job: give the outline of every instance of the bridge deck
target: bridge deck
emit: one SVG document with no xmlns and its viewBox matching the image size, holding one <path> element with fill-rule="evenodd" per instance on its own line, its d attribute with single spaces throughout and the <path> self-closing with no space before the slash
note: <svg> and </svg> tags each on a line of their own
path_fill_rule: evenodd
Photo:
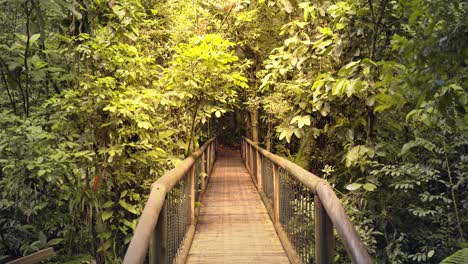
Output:
<svg viewBox="0 0 468 264">
<path fill-rule="evenodd" d="M 238 151 L 224 150 L 219 152 L 206 192 L 203 198 L 196 232 L 188 256 L 187 263 L 289 263 L 289 261 L 263 203 L 242 161 Z"/>
</svg>

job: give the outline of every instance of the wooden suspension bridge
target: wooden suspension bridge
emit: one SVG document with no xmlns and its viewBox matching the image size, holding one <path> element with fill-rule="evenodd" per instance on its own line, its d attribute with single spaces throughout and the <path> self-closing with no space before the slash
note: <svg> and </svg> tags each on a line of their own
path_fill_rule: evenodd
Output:
<svg viewBox="0 0 468 264">
<path fill-rule="evenodd" d="M 345 263 L 373 263 L 357 232 L 330 185 L 324 180 L 294 164 L 261 148 L 248 139 L 242 139 L 241 150 L 234 150 L 217 146 L 216 139 L 212 138 L 175 168 L 167 173 L 152 185 L 151 192 L 124 258 L 125 264 L 144 263 L 333 263 L 335 255 L 335 229 L 341 244 L 347 252 Z"/>
</svg>

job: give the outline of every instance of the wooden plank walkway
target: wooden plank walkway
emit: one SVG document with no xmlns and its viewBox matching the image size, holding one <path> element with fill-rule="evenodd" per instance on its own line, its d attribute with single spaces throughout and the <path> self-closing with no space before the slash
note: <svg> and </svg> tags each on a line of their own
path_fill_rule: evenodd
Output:
<svg viewBox="0 0 468 264">
<path fill-rule="evenodd" d="M 218 156 L 205 194 L 202 200 L 202 205 L 195 234 L 186 263 L 289 263 L 288 258 L 277 235 L 263 203 L 242 161 L 238 151 L 230 150 L 223 150 L 218 152 Z"/>
</svg>

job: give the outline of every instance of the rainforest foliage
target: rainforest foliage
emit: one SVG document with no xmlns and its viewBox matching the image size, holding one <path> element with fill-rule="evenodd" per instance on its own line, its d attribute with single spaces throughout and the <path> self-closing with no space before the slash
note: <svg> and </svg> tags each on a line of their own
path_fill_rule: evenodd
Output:
<svg viewBox="0 0 468 264">
<path fill-rule="evenodd" d="M 337 191 L 369 251 L 378 263 L 437 263 L 453 253 L 468 247 L 468 200 L 467 67 L 468 49 L 466 38 L 468 23 L 467 2 L 448 0 L 229 0 L 0 0 L 0 263 L 52 245 L 59 253 L 56 262 L 93 258 L 99 263 L 120 263 L 145 202 L 150 185 L 212 135 L 217 134 L 222 142 L 237 145 L 241 135 L 246 135 L 268 149 L 292 160 L 330 182 Z"/>
</svg>

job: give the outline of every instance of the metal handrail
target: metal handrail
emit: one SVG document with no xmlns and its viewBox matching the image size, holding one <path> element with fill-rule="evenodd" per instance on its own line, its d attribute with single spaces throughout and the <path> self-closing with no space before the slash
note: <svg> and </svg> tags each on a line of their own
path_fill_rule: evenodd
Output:
<svg viewBox="0 0 468 264">
<path fill-rule="evenodd" d="M 360 237 L 338 198 L 330 185 L 326 180 L 322 179 L 292 162 L 274 154 L 262 148 L 247 138 L 243 138 L 244 142 L 241 145 L 242 156 L 256 183 L 258 188 L 261 193 L 262 184 L 261 169 L 261 155 L 271 161 L 274 165 L 274 179 L 278 181 L 278 167 L 284 170 L 313 192 L 319 198 L 314 200 L 316 211 L 324 211 L 327 217 L 320 217 L 320 224 L 331 230 L 333 227 L 324 223 L 329 218 L 336 229 L 350 258 L 353 263 L 374 263 L 366 249 Z M 333 253 L 333 249 L 326 249 L 330 252 L 325 252 L 319 247 L 327 247 L 323 244 L 329 244 L 333 237 L 326 237 L 327 234 L 333 236 L 329 229 L 318 235 L 316 233 L 316 246 L 318 246 L 316 261 L 318 263 L 330 263 L 330 258 L 324 255 Z M 277 207 L 278 202 L 274 202 L 272 207 Z M 274 208 L 275 215 L 278 211 L 278 208 Z M 275 216 L 275 222 L 278 222 L 278 216 Z M 279 187 L 275 187 L 275 192 L 278 192 Z M 292 262 L 301 262 L 298 260 Z M 325 210 L 321 209 L 322 205 Z M 274 186 L 278 186 L 277 182 Z M 279 194 L 273 193 L 277 196 Z"/>
<path fill-rule="evenodd" d="M 208 150 L 208 168 L 206 173 L 209 173 L 215 157 L 215 136 L 206 142 L 200 149 L 194 152 L 176 167 L 168 172 L 152 184 L 150 194 L 148 200 L 140 217 L 133 236 L 125 255 L 123 262 L 128 264 L 143 263 L 147 255 L 150 242 L 154 241 L 155 229 L 167 196 L 174 186 L 189 173 L 194 174 L 194 165 L 197 160 L 201 158 L 205 159 L 205 150 Z M 194 206 L 194 189 L 196 185 L 192 179 L 191 188 L 191 208 L 192 225 L 195 217 Z M 149 260 L 153 262 L 156 260 Z"/>
</svg>

